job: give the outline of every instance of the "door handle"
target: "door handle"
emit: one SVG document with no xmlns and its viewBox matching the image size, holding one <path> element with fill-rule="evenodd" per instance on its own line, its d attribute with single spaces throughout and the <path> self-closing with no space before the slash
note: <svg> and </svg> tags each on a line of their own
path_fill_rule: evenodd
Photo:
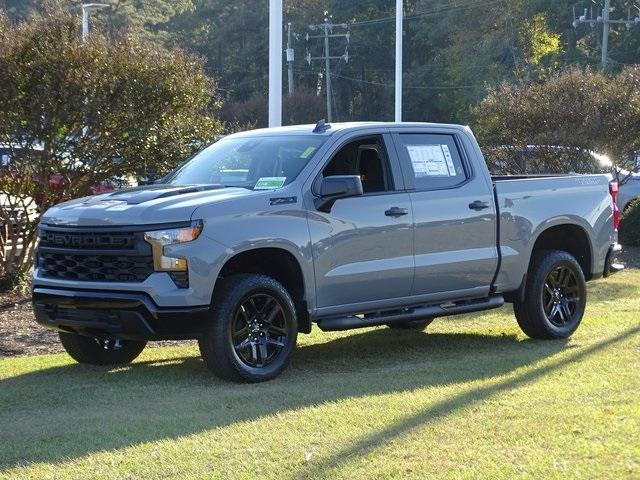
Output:
<svg viewBox="0 0 640 480">
<path fill-rule="evenodd" d="M 406 215 L 409 213 L 408 209 L 404 208 L 397 207 L 393 207 L 385 211 L 385 215 L 391 217 L 398 217 Z"/>
<path fill-rule="evenodd" d="M 489 208 L 489 203 L 477 200 L 469 204 L 470 209 L 478 211 Z"/>
</svg>

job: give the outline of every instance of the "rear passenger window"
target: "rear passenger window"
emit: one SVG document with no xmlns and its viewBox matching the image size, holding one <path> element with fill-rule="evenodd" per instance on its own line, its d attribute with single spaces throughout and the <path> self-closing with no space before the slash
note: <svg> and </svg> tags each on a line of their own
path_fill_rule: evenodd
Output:
<svg viewBox="0 0 640 480">
<path fill-rule="evenodd" d="M 463 182 L 468 178 L 460 154 L 453 136 L 441 134 L 401 134 L 396 137 L 399 141 L 400 147 L 400 154 L 403 158 L 403 164 L 410 165 L 414 180 L 414 186 L 416 190 L 424 190 L 453 187 Z"/>
</svg>

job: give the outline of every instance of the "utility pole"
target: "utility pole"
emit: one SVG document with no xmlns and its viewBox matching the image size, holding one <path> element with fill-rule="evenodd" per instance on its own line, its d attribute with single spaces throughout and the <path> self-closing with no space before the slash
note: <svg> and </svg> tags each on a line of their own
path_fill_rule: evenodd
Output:
<svg viewBox="0 0 640 480">
<path fill-rule="evenodd" d="M 588 24 L 593 28 L 599 24 L 603 24 L 603 30 L 601 60 L 603 70 L 607 70 L 608 56 L 608 44 L 611 25 L 625 25 L 628 30 L 634 26 L 640 25 L 640 6 L 634 5 L 639 15 L 632 19 L 630 8 L 627 20 L 612 20 L 610 16 L 611 0 L 605 0 L 604 7 L 601 15 L 594 18 L 592 12 L 588 12 L 586 7 L 582 16 L 576 17 L 574 8 L 574 20 L 572 24 L 575 29 L 582 23 Z"/>
<path fill-rule="evenodd" d="M 320 38 L 324 39 L 324 55 L 320 57 L 312 57 L 309 51 L 307 51 L 306 59 L 310 66 L 313 60 L 324 60 L 325 66 L 326 99 L 327 111 L 327 120 L 330 124 L 332 120 L 332 111 L 331 100 L 332 96 L 331 87 L 331 76 L 330 61 L 333 59 L 341 59 L 348 63 L 349 56 L 348 53 L 348 47 L 350 40 L 350 34 L 348 30 L 349 24 L 332 24 L 327 16 L 322 24 L 314 25 L 309 25 L 309 29 L 313 31 L 318 30 L 324 31 L 322 35 L 306 35 L 306 40 Z M 347 45 L 344 54 L 339 56 L 330 56 L 330 38 L 342 37 L 346 38 Z M 346 29 L 347 33 L 333 33 L 333 29 Z"/>
<path fill-rule="evenodd" d="M 289 96 L 292 96 L 294 92 L 293 75 L 293 63 L 295 58 L 295 54 L 291 42 L 292 37 L 291 26 L 291 22 L 288 22 L 287 27 L 287 40 L 286 57 L 288 64 L 288 92 Z"/>
<path fill-rule="evenodd" d="M 610 30 L 610 0 L 605 0 L 605 5 L 602 14 L 603 29 L 603 33 L 601 53 L 601 57 L 602 69 L 606 70 L 607 66 L 608 52 L 608 42 Z"/>
<path fill-rule="evenodd" d="M 324 40 L 325 48 L 325 67 L 326 89 L 327 111 L 328 122 L 332 122 L 331 101 L 331 87 L 330 66 L 330 62 L 329 55 L 330 57 L 329 42 L 329 29 L 327 26 L 327 21 L 325 20 L 325 36 Z"/>
</svg>

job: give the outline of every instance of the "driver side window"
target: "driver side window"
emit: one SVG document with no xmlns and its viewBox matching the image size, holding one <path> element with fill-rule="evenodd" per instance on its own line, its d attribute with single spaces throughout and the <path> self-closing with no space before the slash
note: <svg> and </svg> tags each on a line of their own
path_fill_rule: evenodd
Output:
<svg viewBox="0 0 640 480">
<path fill-rule="evenodd" d="M 351 142 L 342 147 L 333 157 L 322 172 L 323 177 L 339 175 L 357 175 L 361 178 L 364 194 L 391 191 L 394 187 L 388 158 L 381 137 L 374 136 L 360 139 Z"/>
</svg>

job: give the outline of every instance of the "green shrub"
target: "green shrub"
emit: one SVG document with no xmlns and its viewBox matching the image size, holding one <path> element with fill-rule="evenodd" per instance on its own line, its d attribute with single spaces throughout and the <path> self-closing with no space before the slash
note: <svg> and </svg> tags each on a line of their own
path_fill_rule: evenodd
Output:
<svg viewBox="0 0 640 480">
<path fill-rule="evenodd" d="M 624 245 L 633 246 L 640 246 L 640 200 L 635 200 L 630 206 L 626 208 L 622 215 L 619 233 L 620 242 Z"/>
</svg>

